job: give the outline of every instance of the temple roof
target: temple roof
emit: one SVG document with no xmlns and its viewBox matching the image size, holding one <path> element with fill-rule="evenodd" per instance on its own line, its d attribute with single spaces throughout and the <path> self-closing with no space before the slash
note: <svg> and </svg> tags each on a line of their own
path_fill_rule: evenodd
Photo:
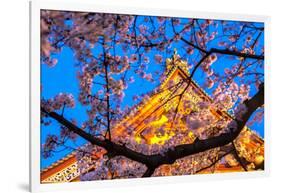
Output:
<svg viewBox="0 0 281 193">
<path fill-rule="evenodd" d="M 191 76 L 190 75 L 187 61 L 182 60 L 175 50 L 173 55 L 172 58 L 170 58 L 166 59 L 166 68 L 165 72 L 166 78 L 161 84 L 160 87 L 162 87 L 169 83 L 167 82 L 172 79 L 178 74 L 185 77 Z M 59 165 L 68 161 L 71 162 L 76 159 L 76 153 L 74 150 L 73 152 L 61 159 L 55 162 L 49 166 L 41 170 L 41 176 L 45 173 L 50 172 L 50 170 L 54 170 L 55 172 L 55 168 L 59 166 Z M 138 113 L 141 109 L 145 108 L 150 105 L 151 101 L 153 97 L 150 97 L 148 100 L 140 102 L 139 104 L 132 107 L 131 111 L 132 111 L 134 115 L 139 116 Z M 207 94 L 194 80 L 191 80 L 191 85 L 199 92 L 200 92 L 201 97 L 204 97 L 204 99 L 210 102 L 214 102 L 213 101 L 212 97 Z M 121 120 L 119 125 L 118 125 L 114 128 L 112 133 L 114 134 L 115 130 L 116 132 L 124 122 L 131 120 L 132 115 L 127 115 Z M 227 116 L 225 117 L 233 118 L 231 115 L 226 112 L 222 112 L 221 116 Z M 263 139 L 259 136 L 257 134 L 257 140 L 261 143 L 263 143 Z M 250 131 L 249 127 L 245 129 Z"/>
</svg>

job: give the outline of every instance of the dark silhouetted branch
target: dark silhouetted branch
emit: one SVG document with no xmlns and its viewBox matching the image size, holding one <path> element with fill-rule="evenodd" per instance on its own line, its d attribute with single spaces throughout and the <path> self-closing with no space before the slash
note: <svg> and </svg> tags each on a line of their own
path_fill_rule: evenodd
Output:
<svg viewBox="0 0 281 193">
<path fill-rule="evenodd" d="M 228 133 L 224 133 L 217 136 L 202 140 L 198 139 L 194 143 L 190 144 L 185 144 L 176 146 L 170 149 L 163 154 L 159 154 L 147 155 L 143 154 L 128 148 L 124 145 L 120 145 L 113 142 L 107 139 L 103 140 L 95 137 L 81 129 L 57 113 L 55 112 L 49 112 L 42 107 L 41 106 L 41 111 L 50 117 L 56 120 L 70 130 L 83 138 L 93 144 L 104 148 L 113 155 L 117 155 L 124 156 L 130 159 L 146 165 L 150 169 L 145 172 L 144 176 L 152 175 L 153 171 L 158 167 L 164 164 L 172 164 L 178 159 L 191 155 L 202 152 L 207 150 L 226 145 L 232 142 L 240 133 L 243 128 L 250 117 L 259 107 L 263 106 L 264 102 L 264 86 L 263 83 L 260 87 L 258 92 L 251 99 L 244 101 L 244 105 L 246 106 L 247 110 L 243 115 L 241 119 L 234 119 L 237 123 L 237 128 Z"/>
<path fill-rule="evenodd" d="M 144 173 L 142 177 L 149 177 L 154 173 L 155 169 L 156 168 L 147 168 L 146 172 Z"/>
<path fill-rule="evenodd" d="M 221 159 L 234 151 L 234 149 L 230 149 L 232 150 L 226 152 L 222 155 L 220 156 L 214 161 L 209 165 L 200 169 L 195 172 L 196 173 L 200 173 L 202 171 L 206 170 L 210 168 L 220 161 Z"/>
<path fill-rule="evenodd" d="M 236 160 L 237 160 L 244 170 L 244 171 L 248 171 L 247 168 L 241 159 L 238 153 L 235 145 L 233 141 L 232 143 L 232 147 L 233 145 L 234 150 L 233 154 Z"/>
</svg>

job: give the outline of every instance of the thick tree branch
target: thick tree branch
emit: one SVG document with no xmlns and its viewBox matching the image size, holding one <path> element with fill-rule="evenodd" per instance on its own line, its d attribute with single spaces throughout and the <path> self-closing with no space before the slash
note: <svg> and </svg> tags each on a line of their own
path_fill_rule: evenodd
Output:
<svg viewBox="0 0 281 193">
<path fill-rule="evenodd" d="M 146 171 L 143 175 L 142 177 L 149 177 L 154 173 L 155 169 L 156 168 L 152 168 L 148 167 Z"/>
<path fill-rule="evenodd" d="M 237 123 L 237 127 L 234 131 L 227 133 L 223 133 L 218 136 L 203 140 L 198 139 L 194 143 L 190 144 L 185 144 L 176 146 L 173 148 L 169 149 L 166 153 L 162 154 L 147 155 L 140 153 L 128 148 L 124 145 L 120 145 L 112 142 L 107 139 L 103 140 L 95 137 L 81 129 L 57 113 L 55 112 L 49 112 L 42 107 L 41 106 L 41 111 L 52 118 L 56 120 L 70 130 L 88 141 L 93 144 L 104 148 L 113 155 L 117 155 L 124 156 L 132 160 L 142 163 L 146 165 L 148 169 L 143 176 L 145 177 L 153 174 L 154 170 L 158 167 L 164 164 L 172 164 L 178 159 L 201 152 L 214 148 L 223 146 L 228 144 L 232 142 L 238 136 L 248 120 L 253 113 L 260 107 L 264 104 L 264 85 L 262 84 L 259 89 L 256 95 L 251 98 L 243 103 L 247 107 L 247 112 L 243 114 L 242 119 L 234 119 Z"/>
<path fill-rule="evenodd" d="M 158 165 L 167 164 L 171 164 L 178 159 L 187 156 L 208 150 L 214 148 L 226 145 L 230 143 L 235 139 L 237 138 L 241 131 L 244 127 L 246 123 L 249 119 L 252 114 L 260 107 L 264 104 L 264 86 L 265 85 L 261 84 L 259 90 L 255 96 L 254 96 L 249 100 L 248 100 L 243 103 L 246 107 L 247 108 L 247 112 L 243 115 L 241 119 L 234 119 L 237 123 L 237 127 L 234 132 L 225 133 L 221 134 L 218 136 L 203 140 L 197 140 L 192 144 L 185 144 L 177 146 L 171 150 L 171 149 L 166 152 L 164 156 L 160 155 L 155 155 L 154 159 L 157 164 Z"/>
<path fill-rule="evenodd" d="M 53 112 L 49 112 L 47 111 L 43 108 L 41 108 L 41 111 L 50 117 L 54 119 L 66 127 L 70 130 L 91 143 L 91 144 L 99 146 L 104 148 L 109 152 L 115 155 L 121 155 L 126 157 L 132 160 L 137 161 L 146 165 L 149 163 L 147 157 L 143 154 L 137 152 L 130 149 L 125 146 L 113 143 L 107 139 L 103 140 L 99 139 L 100 138 L 95 137 L 78 127 L 74 124 L 58 114 L 59 113 Z"/>
</svg>

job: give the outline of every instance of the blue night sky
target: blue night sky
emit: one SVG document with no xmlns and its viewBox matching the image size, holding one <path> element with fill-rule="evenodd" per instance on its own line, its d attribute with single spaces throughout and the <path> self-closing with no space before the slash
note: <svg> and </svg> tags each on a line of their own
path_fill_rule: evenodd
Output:
<svg viewBox="0 0 281 193">
<path fill-rule="evenodd" d="M 45 64 L 41 63 L 41 84 L 43 88 L 41 94 L 41 98 L 47 99 L 53 97 L 59 93 L 71 93 L 74 95 L 76 104 L 74 109 L 65 109 L 65 116 L 68 118 L 75 118 L 78 122 L 78 127 L 87 119 L 86 107 L 82 106 L 78 101 L 79 85 L 77 77 L 77 73 L 80 69 L 75 58 L 73 50 L 71 48 L 64 46 L 59 54 L 53 54 L 52 57 L 58 59 L 58 64 L 54 67 L 50 67 Z M 134 72 L 128 72 L 127 77 L 134 76 L 135 82 L 125 90 L 125 96 L 122 103 L 122 107 L 135 105 L 137 103 L 132 99 L 135 94 L 142 94 L 151 91 L 159 85 L 159 76 L 156 71 L 163 73 L 165 59 L 171 57 L 174 48 L 177 48 L 179 55 L 190 63 L 195 59 L 199 52 L 194 51 L 193 58 L 188 57 L 182 48 L 183 44 L 182 42 L 175 42 L 168 48 L 166 52 L 160 52 L 153 49 L 147 55 L 150 59 L 146 73 L 152 72 L 154 81 L 153 83 L 136 76 Z M 54 121 L 50 126 L 41 125 L 41 144 L 43 144 L 48 134 L 59 134 L 59 124 Z M 41 168 L 45 168 L 54 162 L 63 157 L 73 150 L 70 149 L 69 149 L 55 153 L 52 157 L 45 159 L 41 157 Z M 223 73 L 225 67 L 237 61 L 229 59 L 226 55 L 218 59 L 212 66 L 218 73 Z M 260 123 L 256 123 L 250 128 L 257 132 L 262 138 L 264 135 L 264 120 Z M 193 78 L 199 85 L 203 86 L 206 77 L 202 71 L 197 71 Z M 79 137 L 75 143 L 70 141 L 66 143 L 68 145 L 78 147 L 87 142 Z M 163 64 L 155 64 L 153 57 L 156 54 L 161 54 L 164 59 Z M 207 49 L 214 47 L 218 47 L 218 40 L 215 40 L 208 44 Z M 257 90 L 253 88 L 249 96 L 253 96 Z M 211 96 L 213 89 L 204 89 Z M 117 50 L 117 54 L 124 55 L 121 49 Z M 252 23 L 256 26 L 263 26 L 263 23 Z M 92 52 L 100 53 L 101 49 L 97 48 Z M 70 20 L 65 23 L 71 27 L 72 23 Z M 168 30 L 167 34 L 172 36 L 172 30 Z M 134 51 L 128 51 L 127 55 L 131 55 Z M 218 34 L 222 33 L 219 27 Z M 262 33 L 260 39 L 264 38 Z M 140 19 L 139 24 L 143 21 Z M 264 44 L 262 40 L 260 44 Z M 98 89 L 97 87 L 92 89 Z M 211 31 L 215 29 L 210 29 Z"/>
</svg>

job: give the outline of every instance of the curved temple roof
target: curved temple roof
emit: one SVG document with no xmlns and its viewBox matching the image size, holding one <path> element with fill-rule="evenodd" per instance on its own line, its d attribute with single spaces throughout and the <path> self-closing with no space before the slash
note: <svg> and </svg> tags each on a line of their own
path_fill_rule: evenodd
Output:
<svg viewBox="0 0 281 193">
<path fill-rule="evenodd" d="M 76 152 L 74 151 L 67 156 L 59 160 L 41 171 L 41 183 L 49 183 L 66 182 L 75 181 L 79 180 L 80 173 L 79 172 L 76 157 Z M 112 137 L 120 135 L 127 129 L 122 126 L 124 122 L 130 122 L 130 124 L 134 124 L 146 114 L 153 112 L 153 109 L 155 109 L 155 105 L 151 105 L 161 101 L 161 93 L 159 96 L 158 94 L 152 96 L 147 100 L 134 107 L 133 107 L 132 111 L 135 112 L 133 115 L 129 115 L 122 120 L 112 131 Z M 172 58 L 166 60 L 166 79 L 161 83 L 160 88 L 165 88 L 170 80 L 172 80 L 179 76 L 186 78 L 190 75 L 188 69 L 188 65 L 186 61 L 181 60 L 179 56 L 175 51 Z M 255 148 L 260 147 L 260 154 L 263 156 L 264 150 L 264 143 L 263 139 L 256 134 L 252 132 L 249 128 L 245 128 L 241 133 L 244 135 L 250 132 L 254 137 L 253 141 L 247 143 L 249 148 Z M 197 95 L 203 100 L 211 102 L 213 101 L 211 97 L 193 80 L 191 80 L 191 85 L 194 90 L 196 90 Z M 216 169 L 216 173 L 217 172 L 243 171 L 243 168 L 239 166 L 229 167 L 219 164 Z M 220 112 L 216 111 L 213 111 L 214 115 L 219 117 L 232 118 L 227 112 Z M 145 126 L 138 126 L 135 135 L 137 135 L 143 130 Z M 201 173 L 210 173 L 210 169 L 207 169 L 200 172 Z M 163 121 L 165 118 L 159 112 L 157 116 L 162 118 Z M 95 166 L 89 166 L 88 170 L 92 169 Z M 263 161 L 263 157 L 261 159 L 260 161 Z"/>
</svg>

